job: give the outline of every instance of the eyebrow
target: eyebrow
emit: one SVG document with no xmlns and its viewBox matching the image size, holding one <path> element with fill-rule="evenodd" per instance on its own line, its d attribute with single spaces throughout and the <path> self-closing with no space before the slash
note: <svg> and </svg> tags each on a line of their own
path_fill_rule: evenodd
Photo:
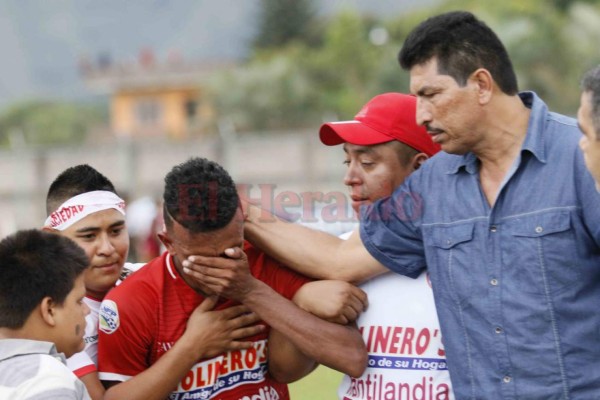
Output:
<svg viewBox="0 0 600 400">
<path fill-rule="evenodd" d="M 77 230 L 76 229 L 76 233 L 81 233 L 98 231 L 102 229 L 101 228 L 97 226 L 86 226 L 88 227 L 83 227 Z M 120 227 L 125 225 L 125 220 L 119 220 L 109 226 L 109 229 Z"/>
<path fill-rule="evenodd" d="M 356 145 L 359 146 L 352 149 L 353 150 L 348 150 L 348 148 L 344 145 L 343 149 L 345 153 L 347 153 L 351 152 L 360 154 L 373 153 L 374 151 L 372 146 L 368 146 Z"/>
</svg>

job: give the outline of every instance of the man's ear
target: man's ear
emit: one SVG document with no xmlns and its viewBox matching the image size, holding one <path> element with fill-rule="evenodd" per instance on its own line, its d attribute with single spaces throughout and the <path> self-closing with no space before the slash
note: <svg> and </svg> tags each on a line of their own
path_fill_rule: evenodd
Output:
<svg viewBox="0 0 600 400">
<path fill-rule="evenodd" d="M 481 105 L 486 104 L 491 100 L 495 82 L 491 74 L 487 69 L 483 68 L 479 68 L 471 74 L 470 79 L 476 86 L 478 94 L 478 98 Z"/>
<path fill-rule="evenodd" d="M 413 168 L 415 170 L 419 169 L 422 164 L 429 158 L 425 153 L 419 153 L 414 156 L 413 157 L 411 161 L 411 165 Z"/>
<path fill-rule="evenodd" d="M 168 252 L 172 255 L 175 255 L 176 253 L 174 249 L 172 244 L 172 240 L 168 237 L 166 230 L 161 231 L 163 232 L 159 232 L 158 231 L 157 236 L 162 243 L 166 248 Z"/>
<path fill-rule="evenodd" d="M 56 326 L 56 319 L 55 321 L 56 313 L 56 304 L 51 297 L 47 296 L 42 299 L 42 300 L 39 306 L 39 310 L 43 321 L 48 325 L 52 327 Z"/>
</svg>

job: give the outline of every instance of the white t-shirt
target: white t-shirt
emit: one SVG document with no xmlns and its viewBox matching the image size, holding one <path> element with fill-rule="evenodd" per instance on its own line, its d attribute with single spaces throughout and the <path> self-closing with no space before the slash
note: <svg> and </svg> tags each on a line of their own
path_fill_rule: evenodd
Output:
<svg viewBox="0 0 600 400">
<path fill-rule="evenodd" d="M 338 389 L 338 397 L 342 400 L 427 399 L 454 399 L 445 359 L 445 354 L 430 282 L 426 273 L 414 279 L 389 272 L 366 282 L 359 287 L 367 293 L 369 300 L 368 309 L 358 318 L 357 323 L 367 347 L 369 355 L 369 364 L 362 376 L 356 379 L 345 375 Z M 340 236 L 346 240 L 351 233 Z"/>
</svg>

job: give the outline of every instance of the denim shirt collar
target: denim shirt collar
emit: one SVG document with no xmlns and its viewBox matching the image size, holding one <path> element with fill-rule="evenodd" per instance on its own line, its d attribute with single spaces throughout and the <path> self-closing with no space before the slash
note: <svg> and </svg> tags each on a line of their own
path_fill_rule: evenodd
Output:
<svg viewBox="0 0 600 400">
<path fill-rule="evenodd" d="M 526 107 L 530 108 L 531 112 L 528 125 L 528 130 L 522 147 L 521 154 L 526 151 L 530 153 L 538 159 L 541 163 L 546 163 L 546 156 L 544 138 L 543 133 L 548 111 L 546 104 L 532 91 L 519 92 L 519 97 Z M 447 174 L 456 174 L 463 168 L 468 174 L 474 174 L 478 172 L 478 159 L 471 151 L 465 154 L 456 158 L 456 162 L 448 168 Z"/>
</svg>

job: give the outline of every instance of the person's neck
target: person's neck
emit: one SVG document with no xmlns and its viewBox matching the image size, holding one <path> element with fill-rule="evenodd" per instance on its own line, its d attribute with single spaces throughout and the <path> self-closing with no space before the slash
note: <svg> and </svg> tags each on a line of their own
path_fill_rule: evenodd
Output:
<svg viewBox="0 0 600 400">
<path fill-rule="evenodd" d="M 14 339 L 21 338 L 16 332 L 15 334 L 15 330 L 3 327 L 1 327 L 0 330 L 0 340 L 5 339 Z"/>
<path fill-rule="evenodd" d="M 101 302 L 104 298 L 108 292 L 109 291 L 103 292 L 95 291 L 87 289 L 86 290 L 86 297 L 96 301 Z"/>
<path fill-rule="evenodd" d="M 526 136 L 529 120 L 531 110 L 524 105 L 518 95 L 509 96 L 505 95 L 501 95 L 494 99 L 494 103 L 490 108 L 489 117 L 485 128 L 488 133 L 484 141 L 477 146 L 473 151 L 481 163 L 481 168 L 489 171 L 494 174 L 500 174 L 504 175 L 510 168 L 520 151 Z"/>
<path fill-rule="evenodd" d="M 44 333 L 43 328 L 39 326 L 39 324 L 30 322 L 29 319 L 24 326 L 20 328 L 15 329 L 4 327 L 0 327 L 0 339 L 22 339 L 42 341 L 49 341 Z"/>
</svg>

